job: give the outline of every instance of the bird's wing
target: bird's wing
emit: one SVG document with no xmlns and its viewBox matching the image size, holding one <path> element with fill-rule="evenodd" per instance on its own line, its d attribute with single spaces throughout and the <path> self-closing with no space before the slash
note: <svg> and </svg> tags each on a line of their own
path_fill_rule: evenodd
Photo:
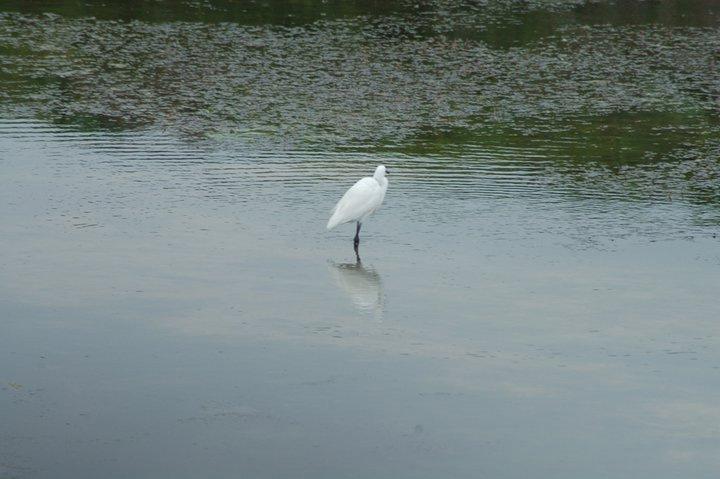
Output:
<svg viewBox="0 0 720 479">
<path fill-rule="evenodd" d="M 378 205 L 382 197 L 381 187 L 374 178 L 366 177 L 356 182 L 343 196 L 333 208 L 331 217 L 327 226 L 329 230 L 340 224 L 356 220 L 375 209 Z"/>
</svg>

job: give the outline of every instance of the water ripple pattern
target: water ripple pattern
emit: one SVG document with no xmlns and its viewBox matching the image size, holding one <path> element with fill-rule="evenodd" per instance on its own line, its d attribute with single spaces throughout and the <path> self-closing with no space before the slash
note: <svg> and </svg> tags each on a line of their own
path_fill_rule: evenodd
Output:
<svg viewBox="0 0 720 479">
<path fill-rule="evenodd" d="M 308 216 L 309 222 L 322 222 L 338 196 L 361 175 L 369 175 L 378 163 L 389 165 L 391 186 L 386 215 L 437 225 L 449 222 L 469 222 L 493 235 L 526 236 L 551 231 L 572 238 L 639 236 L 660 239 L 715 235 L 720 219 L 714 200 L 708 201 L 705 195 L 717 192 L 717 184 L 705 186 L 699 179 L 681 172 L 687 163 L 671 162 L 616 166 L 599 162 L 576 162 L 561 145 L 542 144 L 517 147 L 490 144 L 450 147 L 433 153 L 346 151 L 319 152 L 313 149 L 259 150 L 252 146 L 180 139 L 161 132 L 82 132 L 73 127 L 53 125 L 35 120 L 5 120 L 0 123 L 0 139 L 18 146 L 24 144 L 43 145 L 58 175 L 74 174 L 80 177 L 112 179 L 107 188 L 96 194 L 94 202 L 105 202 L 121 216 L 142 215 L 146 207 L 130 212 L 128 194 L 121 185 L 142 191 L 172 192 L 176 198 L 160 208 L 175 209 L 174 203 L 196 198 L 211 199 L 221 205 L 260 205 L 278 217 L 293 213 Z M 497 221 L 507 210 L 507 221 Z"/>
</svg>

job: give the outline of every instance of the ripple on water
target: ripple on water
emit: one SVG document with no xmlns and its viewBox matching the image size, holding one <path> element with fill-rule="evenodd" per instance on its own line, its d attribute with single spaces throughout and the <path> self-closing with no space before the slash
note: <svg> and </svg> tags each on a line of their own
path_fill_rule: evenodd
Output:
<svg viewBox="0 0 720 479">
<path fill-rule="evenodd" d="M 287 150 L 258 150 L 243 144 L 209 141 L 184 141 L 160 132 L 117 132 L 88 134 L 66 127 L 52 126 L 40 121 L 0 121 L 0 139 L 46 145 L 48 154 L 54 158 L 53 167 L 76 171 L 78 166 L 99 177 L 111 174 L 120 181 L 131 181 L 148 189 L 172 190 L 182 197 L 201 196 L 222 203 L 250 203 L 262 201 L 275 208 L 307 209 L 309 204 L 331 207 L 342 192 L 361 176 L 370 174 L 377 163 L 388 164 L 393 194 L 388 201 L 398 215 L 410 214 L 420 223 L 434 223 L 474 216 L 474 223 L 483 224 L 492 211 L 508 210 L 530 235 L 532 230 L 561 231 L 564 236 L 648 236 L 658 238 L 684 238 L 690 235 L 711 235 L 720 223 L 715 202 L 704 197 L 707 191 L 695 177 L 677 174 L 688 163 L 668 161 L 616 166 L 598 160 L 579 162 L 561 146 L 541 143 L 512 146 L 485 144 L 456 148 L 451 145 L 442 152 L 427 154 L 394 152 Z M 119 184 L 114 186 L 114 206 L 125 204 L 125 194 Z"/>
<path fill-rule="evenodd" d="M 1 135 L 23 141 L 50 137 L 89 154 L 79 156 L 88 168 L 109 168 L 129 174 L 154 171 L 171 173 L 162 187 L 199 191 L 210 197 L 237 201 L 248 195 L 282 195 L 288 202 L 303 196 L 328 201 L 338 194 L 327 185 L 348 185 L 381 161 L 390 167 L 393 190 L 404 193 L 395 201 L 516 201 L 567 209 L 569 214 L 614 221 L 608 210 L 615 210 L 621 221 L 632 221 L 633 211 L 651 207 L 656 213 L 670 209 L 686 223 L 708 227 L 720 223 L 716 206 L 720 200 L 720 135 L 717 53 L 720 49 L 717 7 L 702 1 L 703 11 L 688 7 L 684 16 L 671 15 L 675 2 L 665 2 L 659 7 L 552 1 L 471 3 L 434 1 L 421 4 L 393 1 L 379 12 L 358 2 L 352 10 L 328 16 L 321 6 L 287 20 L 265 15 L 262 21 L 241 15 L 230 3 L 215 2 L 213 12 L 197 17 L 204 7 L 194 2 L 177 21 L 162 21 L 130 12 L 132 21 L 121 21 L 115 12 L 90 1 L 79 14 L 42 15 L 36 10 L 12 1 L 0 15 L 0 113 L 9 118 L 43 118 L 49 121 L 7 121 L 0 124 Z"/>
</svg>

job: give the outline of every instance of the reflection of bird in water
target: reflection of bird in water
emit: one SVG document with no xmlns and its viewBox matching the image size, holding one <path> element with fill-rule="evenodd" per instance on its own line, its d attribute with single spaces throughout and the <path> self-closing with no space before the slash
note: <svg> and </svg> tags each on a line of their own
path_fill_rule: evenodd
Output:
<svg viewBox="0 0 720 479">
<path fill-rule="evenodd" d="M 371 267 L 364 267 L 358 258 L 357 263 L 347 263 L 339 264 L 332 262 L 329 263 L 329 269 L 337 285 L 349 295 L 356 308 L 362 312 L 373 313 L 376 319 L 381 320 L 383 315 L 384 299 L 384 294 L 380 275 Z"/>
</svg>

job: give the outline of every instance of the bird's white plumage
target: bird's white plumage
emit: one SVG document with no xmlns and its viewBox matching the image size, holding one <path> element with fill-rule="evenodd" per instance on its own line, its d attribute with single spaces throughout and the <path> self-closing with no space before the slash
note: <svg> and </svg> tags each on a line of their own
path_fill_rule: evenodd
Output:
<svg viewBox="0 0 720 479">
<path fill-rule="evenodd" d="M 379 208 L 383 201 L 389 183 L 385 177 L 385 167 L 381 165 L 377 167 L 373 177 L 366 177 L 359 180 L 350 188 L 347 191 L 334 207 L 330 218 L 327 225 L 327 229 L 329 230 L 341 224 L 353 221 L 363 222 L 367 217 Z"/>
</svg>

